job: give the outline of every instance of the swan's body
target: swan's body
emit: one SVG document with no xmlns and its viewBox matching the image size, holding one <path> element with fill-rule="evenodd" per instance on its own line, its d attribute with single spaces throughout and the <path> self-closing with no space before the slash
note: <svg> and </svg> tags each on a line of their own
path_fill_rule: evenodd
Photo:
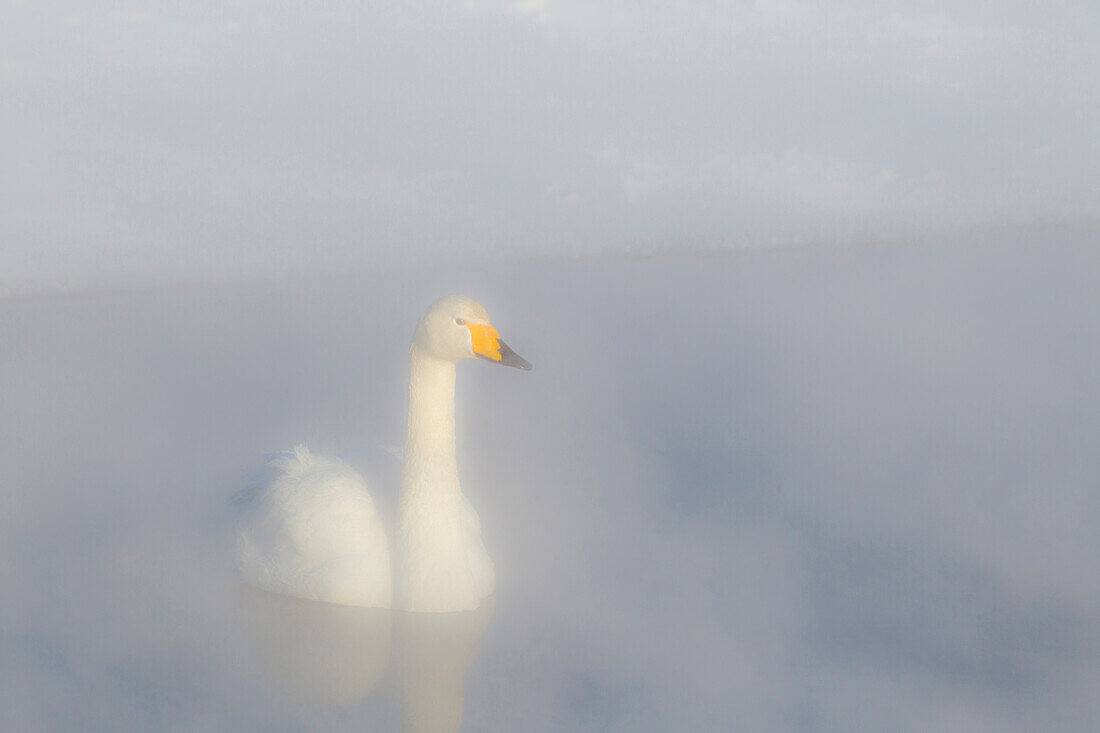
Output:
<svg viewBox="0 0 1100 733">
<path fill-rule="evenodd" d="M 250 584 L 277 593 L 344 605 L 388 608 L 392 605 L 391 558 L 386 530 L 363 479 L 354 469 L 336 458 L 312 455 L 305 447 L 296 447 L 293 452 L 278 456 L 268 464 L 268 483 L 251 498 L 246 521 L 238 530 L 238 566 Z"/>
<path fill-rule="evenodd" d="M 460 296 L 450 296 L 434 304 L 420 320 L 410 350 L 408 427 L 399 500 L 393 559 L 385 529 L 366 485 L 359 474 L 338 459 L 314 455 L 301 447 L 270 462 L 268 481 L 249 500 L 238 533 L 237 561 L 244 578 L 255 586 L 278 593 L 337 604 L 433 612 L 473 610 L 494 591 L 494 566 L 482 544 L 479 517 L 462 492 L 457 475 L 454 428 L 454 392 L 457 360 L 474 356 L 529 370 L 530 366 L 503 344 L 479 303 Z"/>
</svg>

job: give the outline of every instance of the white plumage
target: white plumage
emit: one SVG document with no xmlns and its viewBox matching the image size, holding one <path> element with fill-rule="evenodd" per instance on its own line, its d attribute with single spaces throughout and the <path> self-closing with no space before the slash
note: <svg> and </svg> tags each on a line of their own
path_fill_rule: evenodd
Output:
<svg viewBox="0 0 1100 733">
<path fill-rule="evenodd" d="M 392 603 L 391 560 L 387 533 L 364 480 L 354 469 L 336 458 L 312 455 L 308 449 L 299 445 L 291 452 L 273 458 L 268 465 L 269 481 L 252 497 L 238 535 L 238 565 L 247 580 L 254 586 L 277 593 L 345 605 L 389 608 Z"/>
<path fill-rule="evenodd" d="M 355 470 L 336 458 L 314 455 L 301 446 L 270 461 L 267 481 L 245 500 L 237 536 L 237 564 L 246 582 L 272 592 L 336 604 L 432 612 L 473 610 L 494 591 L 494 566 L 483 545 L 479 517 L 462 492 L 458 481 L 454 431 L 454 386 L 457 360 L 475 357 L 528 370 L 531 366 L 502 342 L 480 303 L 461 296 L 450 296 L 435 303 L 419 321 L 410 350 L 408 430 L 404 454 L 393 558 L 386 530 L 363 479 Z"/>
</svg>

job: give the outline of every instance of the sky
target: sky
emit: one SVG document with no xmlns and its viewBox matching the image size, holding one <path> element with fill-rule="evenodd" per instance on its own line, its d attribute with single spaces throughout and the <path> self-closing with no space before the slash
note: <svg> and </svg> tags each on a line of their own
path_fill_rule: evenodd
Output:
<svg viewBox="0 0 1100 733">
<path fill-rule="evenodd" d="M 6 1 L 0 42 L 0 292 L 44 291 L 121 284 L 278 276 L 377 267 L 619 253 L 732 250 L 769 245 L 817 246 L 898 240 L 1032 224 L 1097 222 L 1100 167 L 1100 14 L 1093 3 L 959 2 L 570 2 L 566 1 L 379 3 L 79 3 Z"/>
</svg>

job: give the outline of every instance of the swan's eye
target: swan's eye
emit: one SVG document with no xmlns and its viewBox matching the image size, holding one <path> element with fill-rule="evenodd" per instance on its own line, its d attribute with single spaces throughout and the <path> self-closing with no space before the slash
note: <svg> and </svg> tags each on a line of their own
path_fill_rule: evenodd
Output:
<svg viewBox="0 0 1100 733">
<path fill-rule="evenodd" d="M 457 317 L 453 320 L 455 324 L 460 326 L 465 325 L 466 321 L 462 318 L 461 317 Z"/>
</svg>

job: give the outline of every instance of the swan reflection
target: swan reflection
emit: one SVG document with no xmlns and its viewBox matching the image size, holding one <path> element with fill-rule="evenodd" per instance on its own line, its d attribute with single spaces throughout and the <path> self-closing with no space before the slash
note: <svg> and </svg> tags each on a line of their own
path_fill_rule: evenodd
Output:
<svg viewBox="0 0 1100 733">
<path fill-rule="evenodd" d="M 492 614 L 493 598 L 489 596 L 477 610 L 443 614 L 400 612 L 395 615 L 399 654 L 396 661 L 399 672 L 404 728 L 409 733 L 459 731 L 463 707 L 463 682 L 464 674 L 478 653 L 480 640 Z"/>
<path fill-rule="evenodd" d="M 405 732 L 459 731 L 463 710 L 463 676 L 478 653 L 481 637 L 492 615 L 493 603 L 491 597 L 477 610 L 451 613 L 417 613 L 326 604 L 245 588 L 243 610 L 253 646 L 254 658 L 265 681 L 283 698 L 304 709 L 351 707 L 371 697 L 400 699 Z"/>
</svg>

